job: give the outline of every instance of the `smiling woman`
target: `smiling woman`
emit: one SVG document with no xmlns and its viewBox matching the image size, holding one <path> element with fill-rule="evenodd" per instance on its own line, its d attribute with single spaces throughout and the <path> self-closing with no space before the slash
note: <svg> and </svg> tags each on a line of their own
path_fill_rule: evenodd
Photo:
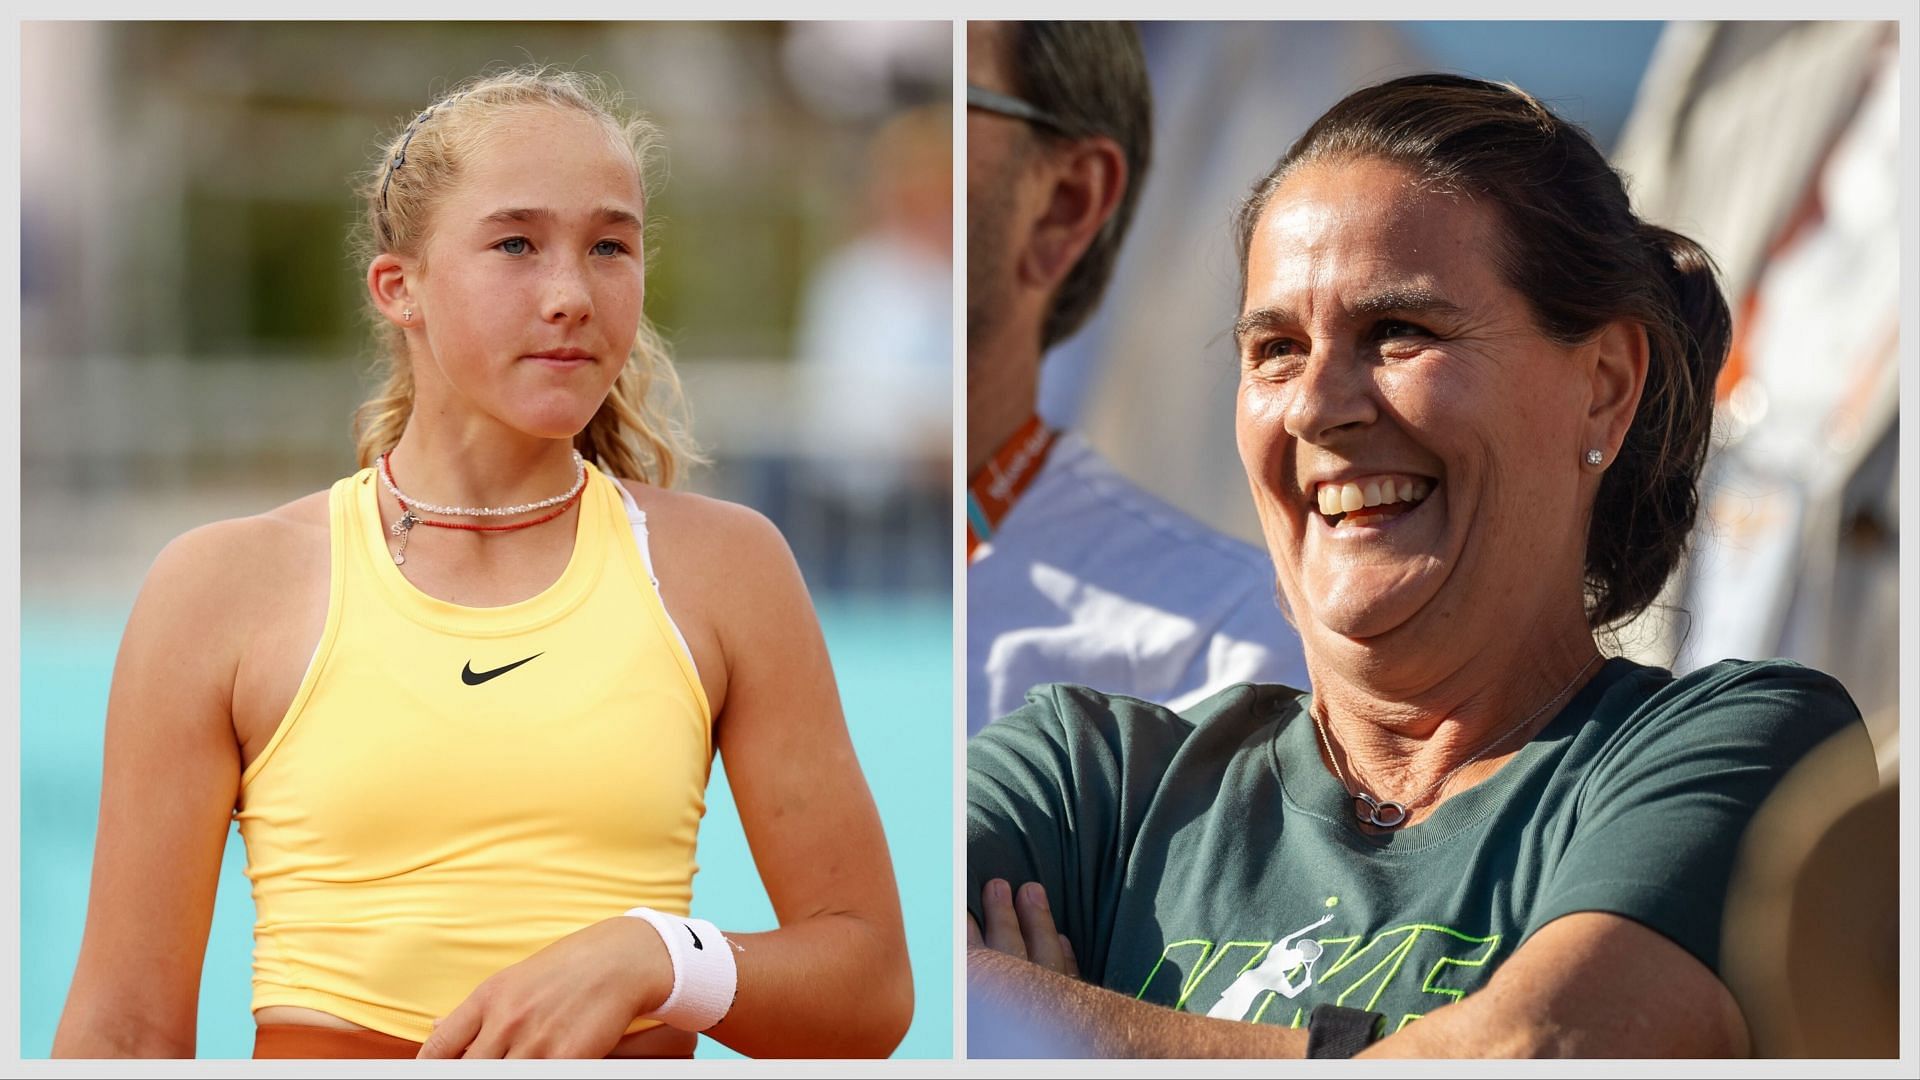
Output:
<svg viewBox="0 0 1920 1080">
<path fill-rule="evenodd" d="M 1498 224 L 1487 206 L 1423 189 L 1417 174 L 1396 163 L 1369 159 L 1298 168 L 1275 190 L 1249 239 L 1238 432 L 1265 534 L 1303 634 L 1322 632 L 1321 653 L 1359 639 L 1377 657 L 1390 630 L 1420 638 L 1419 619 L 1461 625 L 1479 619 L 1472 640 L 1492 640 L 1503 627 L 1535 641 L 1581 637 L 1587 626 L 1577 599 L 1587 507 L 1598 472 L 1581 470 L 1581 450 L 1617 446 L 1638 398 L 1646 360 L 1639 327 L 1619 322 L 1578 345 L 1563 346 L 1536 331 L 1528 304 L 1479 253 L 1495 249 Z M 1518 564 L 1541 570 L 1502 584 L 1500 603 L 1488 602 L 1496 568 Z M 1383 503 L 1381 481 L 1406 485 L 1411 502 Z M 1437 666 L 1454 662 L 1422 644 L 1417 662 Z M 1513 626 L 1522 612 L 1567 625 Z"/>
<path fill-rule="evenodd" d="M 1677 563 L 1691 522 L 1729 319 L 1708 259 L 1695 244 L 1634 217 L 1623 184 L 1585 135 L 1517 88 L 1433 74 L 1359 90 L 1324 115 L 1256 185 L 1237 218 L 1242 265 L 1237 442 L 1284 600 L 1305 648 L 1311 690 L 1240 684 L 1183 713 L 1074 687 L 1047 687 L 969 746 L 969 859 L 977 927 L 970 977 L 983 1002 L 1037 1014 L 1063 1044 L 1105 1054 L 1167 1056 L 1740 1055 L 1749 1045 L 1743 1012 L 1721 979 L 1721 915 L 1736 852 L 1753 812 L 1797 760 L 1831 737 L 1862 787 L 1872 784 L 1872 756 L 1851 700 L 1835 680 L 1789 663 L 1725 661 L 1685 676 L 1601 656 L 1598 634 L 1648 605 Z"/>
<path fill-rule="evenodd" d="M 900 907 L 880 823 L 851 746 L 817 619 L 783 538 L 755 512 L 670 488 L 688 454 L 671 362 L 643 316 L 647 159 L 656 133 L 590 78 L 548 70 L 515 70 L 474 80 L 422 112 L 392 139 L 364 181 L 366 288 L 388 346 L 386 383 L 358 417 L 359 473 L 261 516 L 216 523 L 175 539 L 153 567 L 126 628 L 109 703 L 104 790 L 85 938 L 54 1048 L 59 1056 L 192 1055 L 199 974 L 227 821 L 238 818 L 256 902 L 253 1008 L 257 1057 L 689 1056 L 699 1031 L 748 1054 L 853 1056 L 890 1052 L 912 1013 Z M 691 914 L 695 845 L 715 752 L 721 756 L 780 929 L 730 935 Z M 200 645 L 187 657 L 170 646 L 189 633 Z"/>
</svg>

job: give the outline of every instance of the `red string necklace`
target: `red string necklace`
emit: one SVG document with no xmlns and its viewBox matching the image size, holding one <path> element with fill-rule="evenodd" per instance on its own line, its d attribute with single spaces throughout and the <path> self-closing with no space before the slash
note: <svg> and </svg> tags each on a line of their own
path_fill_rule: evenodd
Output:
<svg viewBox="0 0 1920 1080">
<path fill-rule="evenodd" d="M 422 517 L 413 511 L 405 499 L 395 495 L 403 514 L 390 529 L 391 534 L 400 537 L 400 548 L 393 553 L 396 565 L 404 564 L 406 547 L 413 527 L 417 525 L 478 532 L 507 532 L 532 527 L 552 520 L 564 514 L 585 492 L 582 486 L 555 509 L 545 515 L 522 522 L 502 525 L 483 525 L 434 520 Z M 383 457 L 380 463 L 388 483 L 392 484 L 390 465 Z"/>
</svg>

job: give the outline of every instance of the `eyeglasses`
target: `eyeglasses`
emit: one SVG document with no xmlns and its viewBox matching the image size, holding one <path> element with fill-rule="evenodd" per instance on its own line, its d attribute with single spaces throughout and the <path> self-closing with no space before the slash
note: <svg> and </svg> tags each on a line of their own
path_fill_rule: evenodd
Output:
<svg viewBox="0 0 1920 1080">
<path fill-rule="evenodd" d="M 1065 136 L 1079 136 L 1087 133 L 1083 127 L 1068 122 L 1019 98 L 968 83 L 967 90 L 967 106 L 1038 125 Z"/>
</svg>

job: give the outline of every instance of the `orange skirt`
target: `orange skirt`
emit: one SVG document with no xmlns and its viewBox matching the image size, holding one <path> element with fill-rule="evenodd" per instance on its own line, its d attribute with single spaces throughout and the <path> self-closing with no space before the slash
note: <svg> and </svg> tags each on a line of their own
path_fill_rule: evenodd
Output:
<svg viewBox="0 0 1920 1080">
<path fill-rule="evenodd" d="M 423 1044 L 374 1031 L 342 1029 L 305 1025 L 268 1023 L 257 1025 L 253 1059 L 396 1059 L 416 1057 Z M 641 1057 L 689 1058 L 693 1056 L 694 1036 L 667 1028 L 657 1028 L 624 1038 L 615 1055 Z"/>
<path fill-rule="evenodd" d="M 253 1059 L 392 1059 L 416 1057 L 423 1044 L 373 1031 L 339 1029 L 297 1024 L 262 1024 L 257 1027 Z"/>
</svg>

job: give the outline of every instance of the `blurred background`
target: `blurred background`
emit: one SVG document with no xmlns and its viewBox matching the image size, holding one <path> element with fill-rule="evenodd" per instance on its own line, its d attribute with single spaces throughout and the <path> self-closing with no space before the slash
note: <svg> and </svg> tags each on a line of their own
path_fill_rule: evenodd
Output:
<svg viewBox="0 0 1920 1080">
<path fill-rule="evenodd" d="M 1238 374 L 1230 337 L 1238 290 L 1230 211 L 1316 117 L 1352 90 L 1402 74 L 1439 69 L 1515 83 L 1588 130 L 1624 173 L 1641 215 L 1699 240 L 1717 259 L 1736 319 L 1736 345 L 1719 387 L 1718 429 L 1691 556 L 1653 612 L 1620 631 L 1620 650 L 1637 660 L 1685 671 L 1727 657 L 1787 656 L 1839 676 L 1866 716 L 1885 776 L 1894 775 L 1898 666 L 1897 350 L 1900 228 L 1897 25 L 1881 23 L 1470 22 L 1140 23 L 1155 100 L 1155 156 L 1111 286 L 1089 327 L 1051 354 L 1042 369 L 1041 412 L 1056 426 L 1073 426 L 1141 486 L 1225 532 L 1262 545 L 1231 423 Z M 1182 431 L 1181 439 L 1139 438 L 1141 432 Z"/>
<path fill-rule="evenodd" d="M 900 1057 L 951 1054 L 951 340 L 951 27 L 949 23 L 407 23 L 23 23 L 21 85 L 22 670 L 21 1055 L 47 1054 L 79 946 L 97 810 L 105 701 L 119 635 L 147 565 L 171 537 L 209 520 L 261 512 L 354 471 L 349 416 L 371 383 L 362 273 L 344 243 L 356 209 L 349 180 L 429 99 L 487 66 L 553 62 L 609 78 L 666 130 L 668 180 L 649 205 L 648 313 L 672 343 L 694 412 L 694 435 L 714 458 L 687 486 L 758 508 L 781 527 L 800 560 L 821 616 L 856 745 L 885 822 L 905 905 L 918 1008 Z M 237 835 L 230 839 L 202 986 L 199 1055 L 248 1057 L 252 907 Z M 717 768 L 695 882 L 699 914 L 733 930 L 776 926 Z M 700 1056 L 733 1056 L 707 1039 Z"/>
</svg>

